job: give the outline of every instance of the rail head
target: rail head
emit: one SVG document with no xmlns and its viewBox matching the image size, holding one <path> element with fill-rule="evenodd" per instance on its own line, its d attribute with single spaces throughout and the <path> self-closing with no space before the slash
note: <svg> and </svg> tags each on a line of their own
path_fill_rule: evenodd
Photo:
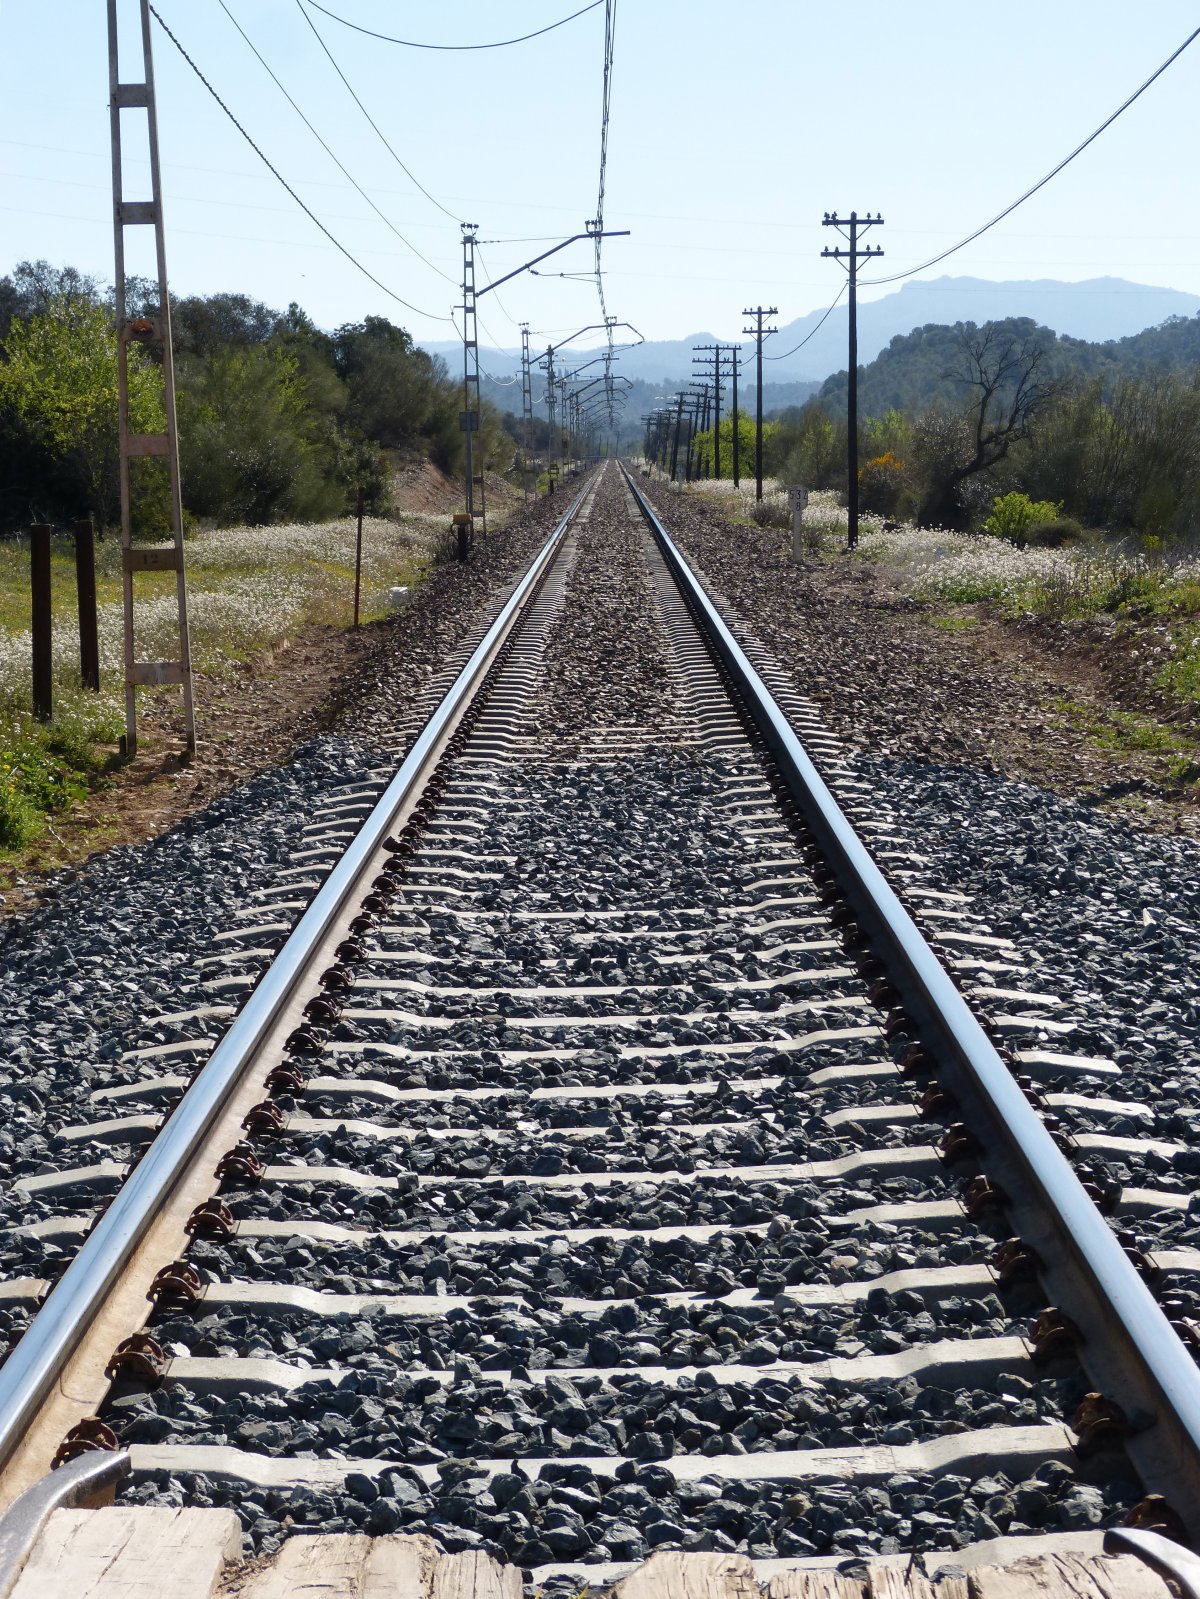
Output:
<svg viewBox="0 0 1200 1599">
<path fill-rule="evenodd" d="M 95 1226 L 0 1369 L 0 1469 L 8 1462 L 38 1409 L 81 1342 L 101 1306 L 224 1105 L 246 1073 L 270 1029 L 307 974 L 313 953 L 326 939 L 384 841 L 429 776 L 454 725 L 471 702 L 500 651 L 532 601 L 570 525 L 592 486 L 590 478 L 581 488 L 421 732 L 375 806 L 147 1151 Z"/>
<path fill-rule="evenodd" d="M 1149 1487 L 1165 1491 L 1189 1527 L 1200 1531 L 1200 1369 L 1037 1113 L 1026 1098 L 957 987 L 858 836 L 785 715 L 631 474 L 622 466 L 628 486 L 713 651 L 723 665 L 751 723 L 769 749 L 819 846 L 825 851 L 840 888 L 925 1039 L 947 1071 L 957 1094 L 989 1130 L 988 1165 L 1011 1177 L 1011 1214 L 1018 1225 L 1057 1247 L 1058 1268 L 1047 1254 L 1046 1282 L 1082 1324 L 1104 1327 L 1105 1336 L 1084 1351 L 1088 1369 L 1114 1396 L 1134 1390 L 1137 1400 L 1128 1452 Z"/>
</svg>

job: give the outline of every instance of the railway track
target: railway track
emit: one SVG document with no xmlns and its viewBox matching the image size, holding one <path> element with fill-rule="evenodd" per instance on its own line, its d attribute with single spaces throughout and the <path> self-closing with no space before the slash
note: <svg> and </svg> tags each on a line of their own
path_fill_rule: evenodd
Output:
<svg viewBox="0 0 1200 1599">
<path fill-rule="evenodd" d="M 1029 1547 L 1083 1548 L 1132 1515 L 1142 1534 L 1200 1527 L 1200 1379 L 1187 1338 L 1200 1249 L 1158 1246 L 1155 1223 L 1187 1209 L 1177 1190 L 1112 1185 L 1105 1160 L 1146 1154 L 1104 1127 L 1123 1113 L 1117 1069 L 1056 1040 L 1056 999 L 960 898 L 923 886 L 919 859 L 885 821 L 812 710 L 721 621 L 632 480 L 611 464 L 589 481 L 389 781 L 338 794 L 277 892 L 249 906 L 199 1004 L 169 1018 L 93 1092 L 91 1116 L 60 1135 L 72 1158 L 18 1183 L 33 1216 L 21 1234 L 26 1271 L 1 1286 L 8 1310 L 46 1300 L 0 1370 L 0 1443 L 7 1503 L 64 1456 L 120 1449 L 123 1502 L 231 1505 L 260 1551 L 294 1530 L 429 1532 L 449 1551 L 480 1550 L 528 1570 L 537 1584 L 604 1582 L 656 1549 L 750 1555 L 763 1569 L 872 1559 L 965 1562 Z M 48 1291 L 37 1255 L 73 1260 Z"/>
</svg>

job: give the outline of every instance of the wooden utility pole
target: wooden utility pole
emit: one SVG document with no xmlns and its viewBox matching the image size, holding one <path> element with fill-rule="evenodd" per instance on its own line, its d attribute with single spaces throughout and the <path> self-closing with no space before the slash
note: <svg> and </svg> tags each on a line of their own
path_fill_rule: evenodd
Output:
<svg viewBox="0 0 1200 1599">
<path fill-rule="evenodd" d="M 53 717 L 53 686 L 51 559 L 51 527 L 47 524 L 34 524 L 30 531 L 31 589 L 32 710 L 35 718 L 48 723 Z"/>
<path fill-rule="evenodd" d="M 777 308 L 764 308 L 760 305 L 753 309 L 743 309 L 743 316 L 756 317 L 756 327 L 743 329 L 743 333 L 754 334 L 756 341 L 756 376 L 757 380 L 755 461 L 756 465 L 756 501 L 762 501 L 763 462 L 762 456 L 763 401 L 762 352 L 764 333 L 774 333 L 775 329 L 763 329 L 763 318 L 778 315 Z"/>
<path fill-rule="evenodd" d="M 884 255 L 882 248 L 869 246 L 860 250 L 857 243 L 859 230 L 883 224 L 882 215 L 860 217 L 852 211 L 847 220 L 840 219 L 836 213 L 825 213 L 822 225 L 836 227 L 848 241 L 849 249 L 824 247 L 822 256 L 839 260 L 846 266 L 849 276 L 849 357 L 847 411 L 848 444 L 847 449 L 848 480 L 847 491 L 848 517 L 848 549 L 857 547 L 859 508 L 857 376 L 858 370 L 857 336 L 857 262 Z"/>
<path fill-rule="evenodd" d="M 732 389 L 733 483 L 735 488 L 740 487 L 739 448 L 738 379 L 738 372 L 740 351 L 736 345 L 730 347 L 732 362 Z"/>
<path fill-rule="evenodd" d="M 720 422 L 720 403 L 723 374 L 721 366 L 722 352 L 730 348 L 717 344 L 706 346 L 694 346 L 693 351 L 702 358 L 693 360 L 693 366 L 707 366 L 706 356 L 711 354 L 713 365 L 713 388 L 715 415 L 713 465 L 715 478 L 720 479 L 721 475 L 720 444 L 719 434 Z"/>
<path fill-rule="evenodd" d="M 75 533 L 75 553 L 77 604 L 79 629 L 81 683 L 84 688 L 98 692 L 101 686 L 99 657 L 94 528 L 91 518 L 77 521 Z"/>
<path fill-rule="evenodd" d="M 677 405 L 670 464 L 670 476 L 672 483 L 676 480 L 684 398 L 684 392 L 680 390 L 677 396 Z"/>
<path fill-rule="evenodd" d="M 685 481 L 690 482 L 693 476 L 693 465 L 694 445 L 699 426 L 703 390 L 693 384 L 690 403 L 685 472 Z M 696 457 L 696 476 L 699 477 L 699 461 Z"/>
</svg>

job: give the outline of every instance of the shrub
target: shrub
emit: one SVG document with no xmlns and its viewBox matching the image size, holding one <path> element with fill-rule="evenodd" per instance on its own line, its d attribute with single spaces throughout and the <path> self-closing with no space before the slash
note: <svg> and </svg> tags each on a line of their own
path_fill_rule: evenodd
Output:
<svg viewBox="0 0 1200 1599">
<path fill-rule="evenodd" d="M 860 507 L 866 511 L 892 517 L 908 484 L 905 464 L 889 450 L 869 460 L 859 470 Z"/>
<path fill-rule="evenodd" d="M 1029 529 L 1036 525 L 1056 522 L 1062 517 L 1062 504 L 1049 501 L 1035 501 L 1022 491 L 1014 491 L 993 499 L 991 512 L 982 525 L 982 530 L 989 535 L 1017 542 L 1025 542 Z"/>
<path fill-rule="evenodd" d="M 792 514 L 785 499 L 780 505 L 778 496 L 752 504 L 750 511 L 751 519 L 759 526 L 790 530 L 793 524 Z"/>
<path fill-rule="evenodd" d="M 1057 548 L 1081 543 L 1084 538 L 1084 530 L 1080 521 L 1068 516 L 1058 516 L 1050 520 L 1034 522 L 1028 526 L 1023 535 L 1024 542 L 1030 546 L 1046 548 Z"/>
</svg>

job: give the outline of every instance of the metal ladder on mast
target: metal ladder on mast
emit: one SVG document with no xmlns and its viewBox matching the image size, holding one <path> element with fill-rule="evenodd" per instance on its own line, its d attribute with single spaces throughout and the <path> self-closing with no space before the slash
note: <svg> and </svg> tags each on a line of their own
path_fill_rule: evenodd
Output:
<svg viewBox="0 0 1200 1599">
<path fill-rule="evenodd" d="M 482 446 L 476 453 L 475 440 L 481 418 L 481 402 L 477 328 L 474 249 L 477 235 L 476 224 L 462 224 L 464 256 L 463 304 L 464 380 L 464 411 L 460 423 L 465 434 L 467 513 L 473 520 L 478 513 L 482 532 L 486 534 L 485 483 Z"/>
<path fill-rule="evenodd" d="M 161 183 L 148 0 L 138 0 L 143 54 L 143 82 L 120 81 L 117 0 L 107 0 L 118 376 L 118 426 L 124 639 L 126 754 L 132 758 L 137 748 L 136 688 L 178 683 L 183 689 L 186 743 L 190 753 L 196 750 L 196 738 L 188 622 L 172 342 L 165 250 Z M 142 661 L 135 660 L 134 574 L 175 571 L 179 643 L 178 660 Z M 172 543 L 135 547 L 132 537 L 131 461 L 147 458 L 165 459 L 168 468 Z M 164 432 L 140 433 L 132 431 L 129 412 L 130 344 L 161 348 Z M 125 227 L 153 226 L 155 238 L 159 308 L 155 316 L 129 318 L 126 304 Z M 145 110 L 151 199 L 126 199 L 124 192 L 121 113 L 130 110 Z"/>
<path fill-rule="evenodd" d="M 530 497 L 530 471 L 533 448 L 533 406 L 530 362 L 529 323 L 521 323 L 522 341 L 522 406 L 524 447 L 523 458 L 523 489 L 526 500 Z"/>
</svg>

